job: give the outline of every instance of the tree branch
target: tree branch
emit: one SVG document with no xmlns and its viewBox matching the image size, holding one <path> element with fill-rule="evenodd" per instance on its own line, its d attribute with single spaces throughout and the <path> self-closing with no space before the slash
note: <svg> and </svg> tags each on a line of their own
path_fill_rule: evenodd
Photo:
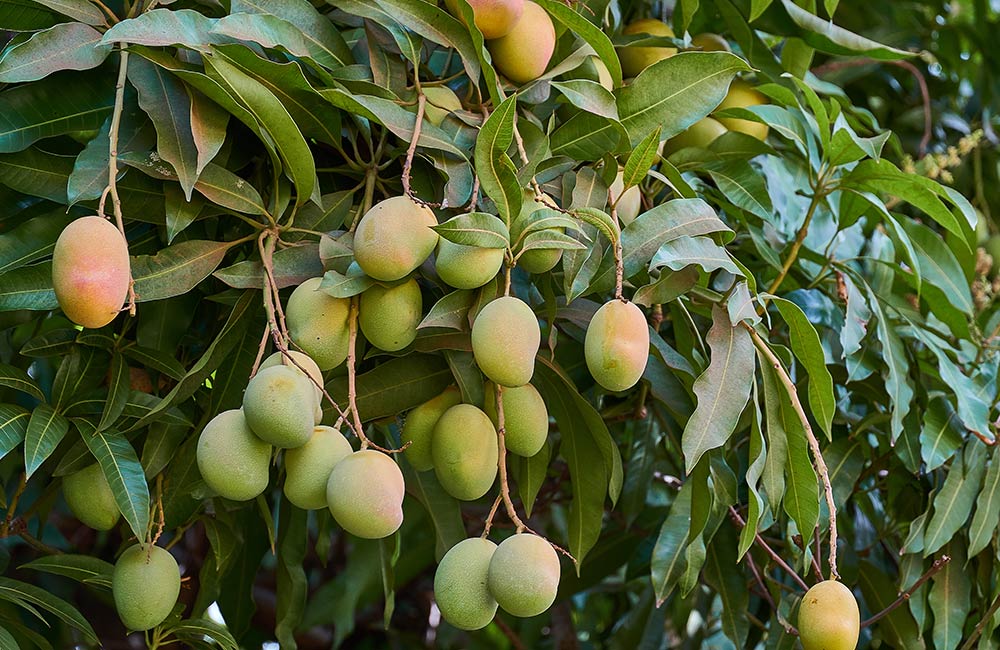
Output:
<svg viewBox="0 0 1000 650">
<path fill-rule="evenodd" d="M 926 572 L 909 588 L 898 596 L 897 599 L 881 611 L 861 623 L 862 628 L 868 627 L 890 613 L 911 597 L 914 592 L 918 589 L 932 577 L 941 570 L 951 561 L 951 557 L 947 555 L 942 555 L 934 561 L 930 569 Z M 975 640 L 974 636 L 970 642 Z M 970 647 L 967 642 L 966 646 Z"/>
<path fill-rule="evenodd" d="M 809 587 L 807 583 L 767 544 L 759 534 L 755 532 L 755 543 L 774 561 L 789 574 L 792 578 L 803 590 L 808 591 Z M 746 523 L 735 508 L 731 506 L 729 508 L 730 517 L 741 529 L 745 527 Z"/>
</svg>

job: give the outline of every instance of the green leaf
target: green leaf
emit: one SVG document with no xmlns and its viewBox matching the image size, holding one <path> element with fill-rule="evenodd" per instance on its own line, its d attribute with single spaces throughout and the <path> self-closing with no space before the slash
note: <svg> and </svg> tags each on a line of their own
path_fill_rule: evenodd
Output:
<svg viewBox="0 0 1000 650">
<path fill-rule="evenodd" d="M 501 218 L 505 224 L 509 224 L 520 214 L 522 199 L 522 192 L 517 180 L 515 165 L 506 153 L 512 142 L 516 108 L 517 96 L 513 95 L 498 106 L 480 128 L 475 147 L 475 165 L 483 191 L 496 205 Z"/>
<path fill-rule="evenodd" d="M 47 404 L 40 404 L 35 408 L 30 417 L 25 434 L 25 474 L 29 478 L 52 453 L 66 434 L 69 428 L 69 421 Z"/>
<path fill-rule="evenodd" d="M 211 620 L 205 619 L 188 619 L 166 625 L 164 630 L 178 639 L 192 643 L 201 641 L 208 637 L 224 650 L 239 650 L 240 646 L 229 630 L 225 627 Z"/>
<path fill-rule="evenodd" d="M 864 597 L 864 601 L 870 611 L 878 612 L 888 608 L 905 586 L 894 584 L 879 566 L 867 560 L 863 560 L 858 574 L 858 583 Z M 895 647 L 916 650 L 925 646 L 918 627 L 908 607 L 896 607 L 879 624 L 879 633 Z"/>
<path fill-rule="evenodd" d="M 24 441 L 31 413 L 25 408 L 11 404 L 0 404 L 0 460 Z"/>
<path fill-rule="evenodd" d="M 0 83 L 11 83 L 35 81 L 55 72 L 63 70 L 86 70 L 99 66 L 110 53 L 110 46 L 100 45 L 101 35 L 95 28 L 79 23 L 62 23 L 36 33 L 24 43 L 8 50 L 0 61 Z"/>
<path fill-rule="evenodd" d="M 345 275 L 333 270 L 329 270 L 324 275 L 319 288 L 333 297 L 338 298 L 347 298 L 358 295 L 376 283 L 373 279 L 366 275 Z"/>
<path fill-rule="evenodd" d="M 27 220 L 11 230 L 0 235 L 0 274 L 36 261 L 50 255 L 54 248 L 55 242 L 65 226 L 77 216 L 66 213 L 64 209 L 60 209 Z"/>
<path fill-rule="evenodd" d="M 630 154 L 625 164 L 622 172 L 623 188 L 620 197 L 628 188 L 638 185 L 644 178 L 658 157 L 658 149 L 660 138 L 661 127 L 659 125 L 641 141 Z"/>
<path fill-rule="evenodd" d="M 295 647 L 294 631 L 301 623 L 306 604 L 308 592 L 308 579 L 303 565 L 309 541 L 308 511 L 299 509 L 283 498 L 279 518 L 281 524 L 277 544 L 276 589 L 276 613 L 275 636 L 284 647 Z"/>
<path fill-rule="evenodd" d="M 34 0 L 38 4 L 85 24 L 94 26 L 106 24 L 106 18 L 104 13 L 89 0 Z"/>
<path fill-rule="evenodd" d="M 808 398 L 813 415 L 828 438 L 832 439 L 832 420 L 836 409 L 832 378 L 826 366 L 823 348 L 818 334 L 800 307 L 793 302 L 772 296 L 771 301 L 776 305 L 789 328 L 792 350 L 809 375 Z"/>
<path fill-rule="evenodd" d="M 475 292 L 467 290 L 456 290 L 447 294 L 435 303 L 417 327 L 418 330 L 424 328 L 445 328 L 463 331 L 469 331 L 468 314 L 475 298 Z"/>
<path fill-rule="evenodd" d="M 493 215 L 481 212 L 473 212 L 456 216 L 432 228 L 440 235 L 448 240 L 461 245 L 498 249 L 507 248 L 510 236 L 508 230 L 503 221 Z"/>
<path fill-rule="evenodd" d="M 697 397 L 697 407 L 685 426 L 682 438 L 686 469 L 690 473 L 706 451 L 724 445 L 733 431 L 743 409 L 748 401 L 753 380 L 755 364 L 752 340 L 744 328 L 731 324 L 727 311 L 717 306 L 713 306 L 713 324 L 707 338 L 711 351 L 711 361 L 706 369 L 695 382 L 693 389 Z"/>
<path fill-rule="evenodd" d="M 262 198 L 255 188 L 247 181 L 219 165 L 208 162 L 193 186 L 195 190 L 214 203 L 246 214 L 262 215 L 267 212 Z M 155 155 L 127 154 L 118 157 L 120 161 L 133 167 L 154 178 L 169 180 L 178 180 L 176 173 Z"/>
<path fill-rule="evenodd" d="M 538 453 L 528 458 L 514 457 L 517 470 L 516 476 L 519 496 L 524 507 L 526 516 L 530 517 L 535 500 L 542 486 L 545 482 L 552 451 L 551 447 L 547 441 Z"/>
<path fill-rule="evenodd" d="M 748 504 L 748 510 L 745 520 L 745 526 L 741 532 L 738 546 L 737 561 L 741 561 L 743 557 L 754 543 L 760 519 L 765 507 L 765 502 L 758 489 L 763 486 L 758 484 L 766 466 L 767 448 L 763 435 L 762 414 L 758 384 L 754 381 L 753 386 L 751 404 L 753 408 L 749 444 L 748 465 L 746 475 L 746 482 L 749 495 Z M 781 495 L 774 495 L 770 498 L 778 499 Z"/>
<path fill-rule="evenodd" d="M 224 40 L 214 36 L 210 32 L 217 21 L 191 9 L 175 9 L 158 8 L 121 21 L 112 26 L 104 35 L 103 40 L 104 44 L 122 43 L 155 47 L 182 46 L 199 50 L 207 50 L 210 44 Z"/>
<path fill-rule="evenodd" d="M 452 381 L 451 373 L 445 361 L 441 357 L 422 354 L 410 354 L 404 357 L 391 360 L 357 376 L 357 406 L 363 422 L 394 415 L 417 406 L 441 393 Z M 347 405 L 347 377 L 338 377 L 327 383 L 327 389 L 333 399 L 343 407 Z M 327 401 L 324 406 L 333 417 L 334 412 Z"/>
<path fill-rule="evenodd" d="M 111 368 L 108 383 L 108 394 L 102 414 L 97 429 L 103 431 L 116 421 L 124 409 L 127 400 L 130 387 L 130 376 L 129 367 L 123 355 L 116 352 L 112 357 Z"/>
<path fill-rule="evenodd" d="M 920 438 L 921 458 L 927 466 L 928 472 L 936 469 L 952 457 L 959 448 L 963 440 L 963 431 L 959 424 L 957 414 L 950 402 L 945 396 L 939 395 L 930 399 L 924 412 Z"/>
<path fill-rule="evenodd" d="M 309 39 L 318 45 L 326 48 L 344 65 L 351 65 L 354 61 L 349 48 L 343 37 L 327 17 L 323 15 L 306 0 L 233 0 L 230 10 L 231 14 L 241 13 L 263 14 L 272 15 L 292 23 Z"/>
<path fill-rule="evenodd" d="M 315 243 L 305 243 L 282 249 L 273 255 L 273 278 L 279 288 L 296 286 L 308 279 L 323 275 L 323 268 L 319 256 L 319 246 Z M 258 289 L 264 286 L 264 273 L 262 264 L 256 260 L 246 260 L 235 265 L 213 272 L 213 276 L 221 280 L 231 287 L 244 289 L 249 288 Z"/>
<path fill-rule="evenodd" d="M 688 544 L 691 520 L 692 492 L 694 491 L 694 482 L 687 481 L 682 486 L 671 505 L 669 513 L 661 526 L 652 552 L 651 565 L 651 575 L 658 605 L 662 604 L 668 597 L 686 569 L 687 562 L 684 552 Z"/>
<path fill-rule="evenodd" d="M 568 29 L 575 33 L 592 47 L 607 68 L 615 88 L 622 86 L 622 73 L 619 58 L 609 37 L 600 27 L 596 26 L 571 7 L 554 0 L 539 0 L 538 2 L 552 18 L 561 23 Z"/>
<path fill-rule="evenodd" d="M 40 401 L 44 401 L 45 397 L 35 381 L 25 372 L 11 365 L 0 363 L 0 386 L 5 386 L 32 396 Z"/>
<path fill-rule="evenodd" d="M 749 591 L 746 587 L 746 581 L 742 572 L 733 569 L 737 564 L 735 531 L 729 526 L 721 526 L 708 548 L 705 564 L 705 581 L 717 591 L 722 603 L 722 614 L 721 619 L 723 631 L 737 648 L 746 647 L 746 639 L 749 632 L 749 622 L 745 614 L 749 606 Z"/>
<path fill-rule="evenodd" d="M 696 265 L 706 272 L 710 273 L 720 268 L 738 276 L 744 275 L 734 259 L 730 255 L 725 248 L 708 237 L 694 237 L 686 236 L 669 241 L 661 246 L 650 261 L 650 269 L 666 267 L 674 271 L 679 271 L 689 266 Z"/>
<path fill-rule="evenodd" d="M 229 249 L 235 243 L 206 240 L 189 240 L 165 248 L 151 256 L 145 255 L 133 257 L 131 261 L 132 274 L 135 282 L 134 288 L 138 302 L 159 300 L 187 293 L 216 269 Z"/>
<path fill-rule="evenodd" d="M 82 583 L 98 585 L 107 588 L 111 587 L 114 565 L 102 559 L 87 555 L 58 554 L 39 558 L 20 566 L 19 569 L 28 569 L 68 577 Z"/>
<path fill-rule="evenodd" d="M 157 152 L 173 169 L 188 201 L 198 176 L 198 151 L 193 139 L 191 119 L 191 101 L 183 83 L 159 67 L 140 57 L 131 57 L 128 69 L 128 79 L 138 92 L 139 105 L 151 119 L 157 132 Z"/>
<path fill-rule="evenodd" d="M 44 79 L 31 84 L 16 86 L 0 93 L 0 153 L 23 151 L 36 141 L 75 131 L 99 128 L 113 107 L 113 83 L 99 71 L 81 73 L 66 71 L 49 75 Z M 0 181 L 6 181 L 0 171 Z M 65 182 L 61 191 L 65 195 Z"/>
<path fill-rule="evenodd" d="M 140 461 L 147 479 L 151 479 L 167 467 L 181 443 L 190 431 L 188 426 L 184 425 L 169 424 L 161 421 L 151 423 L 142 451 Z"/>
<path fill-rule="evenodd" d="M 720 190 L 730 202 L 768 222 L 772 221 L 774 217 L 774 209 L 762 176 L 747 161 L 741 160 L 707 164 L 705 168 Z"/>
<path fill-rule="evenodd" d="M 51 310 L 57 308 L 58 304 L 52 286 L 52 267 L 51 262 L 45 262 L 13 270 L 0 276 L 0 311 L 27 310 Z"/>
<path fill-rule="evenodd" d="M 344 66 L 346 62 L 339 59 L 337 55 L 327 47 L 326 43 L 311 39 L 294 24 L 275 15 L 263 14 L 234 13 L 220 19 L 212 29 L 213 33 L 223 35 L 235 40 L 254 42 L 266 48 L 278 48 L 296 57 L 308 58 L 327 68 L 334 69 Z"/>
<path fill-rule="evenodd" d="M 940 290 L 948 301 L 963 312 L 971 315 L 973 311 L 973 304 L 968 283 L 965 278 L 962 268 L 951 249 L 938 234 L 931 229 L 910 219 L 900 219 L 898 223 L 908 235 L 917 256 L 921 275 L 924 281 L 929 284 L 928 289 L 932 287 Z"/>
<path fill-rule="evenodd" d="M 590 113 L 612 120 L 618 120 L 618 113 L 614 95 L 600 84 L 594 81 L 582 79 L 576 79 L 565 81 L 551 81 L 550 85 L 562 93 L 565 98 L 574 106 Z"/>
<path fill-rule="evenodd" d="M 100 465 L 114 496 L 117 506 L 137 538 L 144 540 L 149 523 L 150 496 L 144 473 L 133 448 L 126 438 L 119 433 L 112 431 L 89 431 L 85 420 L 77 419 L 73 422 L 80 428 L 82 436 L 87 446 Z"/>
<path fill-rule="evenodd" d="M 935 496 L 933 503 L 933 514 L 927 526 L 923 550 L 925 557 L 936 552 L 948 543 L 958 531 L 966 525 L 985 472 L 985 451 L 983 445 L 974 440 L 953 462 L 944 484 Z"/>
<path fill-rule="evenodd" d="M 794 23 L 804 31 L 801 38 L 818 50 L 834 55 L 864 55 L 877 60 L 897 60 L 914 56 L 914 54 L 878 43 L 835 25 L 832 21 L 823 19 L 803 9 L 790 0 L 781 0 L 782 5 Z"/>
<path fill-rule="evenodd" d="M 423 505 L 434 527 L 435 543 L 435 557 L 439 561 L 449 549 L 467 537 L 461 514 L 460 503 L 441 487 L 433 471 L 423 472 L 416 472 L 406 460 L 405 454 L 400 456 L 400 466 L 404 474 L 407 491 Z"/>
<path fill-rule="evenodd" d="M 206 70 L 211 78 L 224 87 L 243 107 L 254 115 L 262 128 L 270 135 L 296 188 L 296 205 L 302 205 L 311 198 L 316 181 L 315 163 L 310 149 L 297 125 L 276 96 L 262 84 L 246 74 L 219 54 L 206 59 Z"/>
<path fill-rule="evenodd" d="M 954 650 L 962 642 L 965 623 L 971 608 L 971 593 L 972 586 L 966 564 L 966 554 L 960 543 L 949 545 L 947 553 L 952 560 L 931 579 L 931 586 L 928 596 L 928 601 L 933 617 L 933 647 L 937 650 Z"/>
<path fill-rule="evenodd" d="M 26 602 L 46 610 L 54 615 L 68 625 L 80 631 L 88 642 L 98 644 L 98 639 L 92 627 L 76 608 L 66 601 L 41 588 L 19 581 L 4 577 L 0 577 L 0 598 L 16 604 Z"/>
<path fill-rule="evenodd" d="M 894 328 L 887 318 L 878 298 L 870 286 L 865 285 L 869 296 L 869 305 L 877 324 L 877 334 L 882 346 L 882 359 L 887 369 L 885 380 L 885 388 L 892 402 L 891 437 L 894 442 L 903 431 L 903 418 L 908 411 L 913 397 L 913 389 L 908 378 L 908 363 L 903 344 Z"/>
<path fill-rule="evenodd" d="M 976 499 L 976 510 L 969 528 L 969 545 L 968 552 L 970 556 L 975 556 L 989 544 L 1000 520 L 1000 457 L 995 448 L 990 459 L 989 467 L 986 473 L 982 489 Z"/>
<path fill-rule="evenodd" d="M 660 138 L 665 139 L 676 135 L 707 115 L 723 101 L 732 78 L 738 73 L 751 70 L 744 60 L 728 52 L 685 52 L 660 61 L 643 70 L 632 83 L 616 91 L 619 115 L 633 145 L 638 144 L 645 135 L 659 126 L 662 130 Z"/>
</svg>

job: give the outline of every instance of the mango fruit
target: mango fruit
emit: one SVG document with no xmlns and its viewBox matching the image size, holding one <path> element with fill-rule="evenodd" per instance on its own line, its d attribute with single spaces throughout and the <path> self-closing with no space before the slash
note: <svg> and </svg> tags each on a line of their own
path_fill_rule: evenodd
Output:
<svg viewBox="0 0 1000 650">
<path fill-rule="evenodd" d="M 529 0 L 525 0 L 521 16 L 508 33 L 487 43 L 495 68 L 512 82 L 516 84 L 522 84 L 535 80 L 545 72 L 554 52 L 556 40 L 555 27 L 547 12 L 539 5 Z"/>
<path fill-rule="evenodd" d="M 439 237 L 432 227 L 438 224 L 432 209 L 415 202 L 407 196 L 399 196 L 383 200 L 367 211 L 358 224 L 354 236 L 354 257 L 361 269 L 370 277 L 380 281 L 391 282 L 405 277 L 424 262 L 434 250 Z"/>
<path fill-rule="evenodd" d="M 289 297 L 285 311 L 288 330 L 292 341 L 314 360 L 320 370 L 329 370 L 343 363 L 347 357 L 349 344 L 348 318 L 350 305 L 350 300 L 345 298 L 334 298 L 318 288 L 323 278 L 309 278 L 297 287 Z"/>
<path fill-rule="evenodd" d="M 291 359 L 286 358 L 282 352 L 278 351 L 268 356 L 260 365 L 260 369 L 266 368 L 277 365 L 284 365 L 306 375 L 313 386 L 316 398 L 315 423 L 319 424 L 323 416 L 322 405 L 324 397 L 321 387 L 324 383 L 322 372 L 316 362 L 306 354 L 295 350 L 289 350 L 288 355 Z"/>
<path fill-rule="evenodd" d="M 692 44 L 697 47 L 706 52 L 715 51 L 730 51 L 729 43 L 720 35 L 706 32 L 695 35 L 692 39 Z"/>
<path fill-rule="evenodd" d="M 549 417 L 544 401 L 536 388 L 530 383 L 522 386 L 503 388 L 502 399 L 504 414 L 505 444 L 507 450 L 520 456 L 531 457 L 538 453 L 545 443 L 549 428 Z M 484 410 L 494 424 L 498 425 L 498 415 L 496 406 L 495 389 L 492 383 L 486 383 Z"/>
<path fill-rule="evenodd" d="M 196 454 L 199 470 L 206 484 L 222 497 L 237 501 L 245 501 L 255 498 L 266 489 L 269 478 L 269 466 L 272 449 L 270 445 L 258 438 L 249 427 L 241 409 L 235 409 L 220 413 L 210 420 L 199 436 Z"/>
<path fill-rule="evenodd" d="M 387 455 L 378 451 L 366 449 L 354 453 L 339 461 L 332 470 L 326 488 L 327 504 L 337 523 L 347 532 L 364 539 L 380 539 L 392 534 L 400 527 L 403 517 L 402 505 L 405 489 L 403 476 L 397 464 Z"/>
<path fill-rule="evenodd" d="M 675 47 L 656 47 L 634 46 L 629 45 L 617 49 L 624 77 L 634 77 L 639 75 L 643 70 L 657 62 L 674 55 L 677 51 Z M 651 18 L 644 18 L 632 22 L 623 29 L 622 34 L 627 35 L 646 34 L 651 36 L 674 37 L 674 32 L 670 26 L 659 20 Z"/>
<path fill-rule="evenodd" d="M 495 543 L 485 539 L 476 537 L 466 539 L 453 546 L 443 557 L 434 575 L 434 592 L 435 600 L 443 618 L 456 628 L 469 631 L 483 628 L 494 619 L 498 605 L 488 589 L 488 573 L 491 559 L 497 547 Z"/>
<path fill-rule="evenodd" d="M 103 531 L 112 529 L 120 518 L 120 512 L 107 479 L 99 464 L 95 463 L 63 478 L 63 493 L 67 504 L 74 516 L 84 524 L 92 529 Z"/>
<path fill-rule="evenodd" d="M 375 284 L 363 292 L 360 299 L 359 316 L 359 325 L 366 339 L 377 348 L 390 352 L 400 350 L 408 346 L 416 338 L 418 325 L 422 319 L 422 298 L 419 286 L 415 279 L 411 278 L 405 282 L 388 288 Z"/>
<path fill-rule="evenodd" d="M 475 25 L 487 40 L 496 39 L 509 34 L 523 14 L 525 2 L 524 0 L 467 0 L 473 11 Z M 459 9 L 458 0 L 445 0 L 445 4 L 451 14 L 464 23 L 464 19 Z"/>
<path fill-rule="evenodd" d="M 410 443 L 404 453 L 412 466 L 418 471 L 426 471 L 433 468 L 433 463 L 431 443 L 434 427 L 443 413 L 453 406 L 461 403 L 461 394 L 457 386 L 450 386 L 439 395 L 411 410 L 407 415 L 402 430 L 401 439 L 404 443 Z"/>
<path fill-rule="evenodd" d="M 112 322 L 122 308 L 128 293 L 130 278 L 130 265 L 127 242 L 114 224 L 96 215 L 76 219 L 64 228 L 56 241 L 52 262 L 52 285 L 60 307 L 70 321 L 87 328 L 99 328 Z"/>
<path fill-rule="evenodd" d="M 445 283 L 457 289 L 471 289 L 483 286 L 497 275 L 503 263 L 505 250 L 500 248 L 484 248 L 454 243 L 442 237 L 439 241 L 435 261 L 435 267 L 438 274 Z"/>
<path fill-rule="evenodd" d="M 128 630 L 137 631 L 149 630 L 163 622 L 175 607 L 180 590 L 181 578 L 178 564 L 171 554 L 161 547 L 136 544 L 125 550 L 115 564 L 112 580 L 112 589 L 115 605 L 121 621 Z"/>
<path fill-rule="evenodd" d="M 491 559 L 488 572 L 488 583 L 490 592 L 502 609 L 513 616 L 530 617 L 543 613 L 553 604 L 557 593 L 561 571 L 558 556 L 547 540 L 530 533 L 520 533 L 507 538 L 495 550 Z"/>
<path fill-rule="evenodd" d="M 684 131 L 669 139 L 666 144 L 665 150 L 671 154 L 684 148 L 693 147 L 705 149 L 716 139 L 729 130 L 719 121 L 711 117 L 705 117 L 693 124 Z"/>
<path fill-rule="evenodd" d="M 617 216 L 623 226 L 631 223 L 638 215 L 642 208 L 642 196 L 639 186 L 633 185 L 623 192 L 624 185 L 623 172 L 621 168 L 609 188 L 609 205 L 615 202 Z"/>
<path fill-rule="evenodd" d="M 529 382 L 533 374 L 535 357 L 540 345 L 540 330 L 537 319 L 529 306 L 517 298 L 505 295 L 490 302 L 477 315 L 472 327 L 472 346 L 475 359 L 483 373 L 491 380 L 503 386 L 521 386 Z"/>
<path fill-rule="evenodd" d="M 259 370 L 249 382 L 243 397 L 243 411 L 249 428 L 262 440 L 276 447 L 286 449 L 300 447 L 308 441 L 315 425 L 316 401 L 315 388 L 308 378 L 295 368 L 283 365 L 277 365 Z"/>
<path fill-rule="evenodd" d="M 477 407 L 466 404 L 458 404 L 445 411 L 434 426 L 431 443 L 434 468 L 437 478 L 444 489 L 455 498 L 463 500 L 474 500 L 484 495 L 491 487 L 497 474 L 498 452 L 497 433 L 488 416 Z"/>
<path fill-rule="evenodd" d="M 297 507 L 308 510 L 317 510 L 327 506 L 326 490 L 328 481 L 334 467 L 338 462 L 353 453 L 353 449 L 345 437 L 338 430 L 328 426 L 316 426 L 307 444 L 297 448 L 287 450 L 284 455 L 284 463 L 286 475 L 283 491 L 288 500 Z"/>
<path fill-rule="evenodd" d="M 855 650 L 859 639 L 860 615 L 857 601 L 850 589 L 836 580 L 829 580 L 818 583 L 808 590 L 800 603 L 798 617 L 798 626 L 803 650 Z"/>
<path fill-rule="evenodd" d="M 636 304 L 614 299 L 599 308 L 588 326 L 585 337 L 585 356 L 588 368 L 598 384 L 611 391 L 621 391 L 632 387 L 639 381 L 645 369 L 649 353 L 649 334 L 645 316 Z"/>
</svg>

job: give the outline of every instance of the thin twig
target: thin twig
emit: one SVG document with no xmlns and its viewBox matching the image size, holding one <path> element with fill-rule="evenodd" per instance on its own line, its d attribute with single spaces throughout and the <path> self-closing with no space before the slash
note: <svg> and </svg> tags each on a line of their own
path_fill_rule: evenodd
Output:
<svg viewBox="0 0 1000 650">
<path fill-rule="evenodd" d="M 820 201 L 825 194 L 820 189 L 816 189 L 814 193 L 806 214 L 802 225 L 797 232 L 792 247 L 786 260 L 779 274 L 768 288 L 768 293 L 773 294 L 777 291 L 787 276 L 797 257 L 807 235 L 809 226 Z M 762 303 L 757 313 L 762 313 L 764 308 Z"/>
<path fill-rule="evenodd" d="M 485 540 L 488 536 L 495 516 L 502 499 L 502 492 L 496 498 L 490 510 L 484 525 L 484 530 L 481 536 Z"/>
<path fill-rule="evenodd" d="M 792 578 L 803 590 L 808 591 L 809 587 L 807 583 L 767 544 L 759 534 L 755 532 L 755 543 L 765 551 L 771 559 L 789 574 Z M 739 513 L 734 507 L 730 506 L 729 511 L 730 516 L 733 520 L 741 529 L 747 525 Z"/>
<path fill-rule="evenodd" d="M 818 440 L 813 431 L 797 393 L 795 385 L 777 357 L 752 326 L 744 321 L 742 325 L 748 330 L 756 345 L 768 359 L 778 375 L 788 395 L 793 408 L 801 422 L 814 458 L 814 462 L 824 488 L 824 494 L 829 513 L 830 538 L 829 543 L 830 551 L 829 564 L 832 579 L 840 577 L 837 567 L 837 516 L 832 487 L 827 466 L 821 452 Z"/>
<path fill-rule="evenodd" d="M 22 472 L 18 486 L 15 491 L 8 506 L 6 516 L 0 531 L 0 537 L 7 537 L 10 531 L 10 526 L 15 514 L 18 503 L 26 487 L 27 476 L 25 472 Z"/>
<path fill-rule="evenodd" d="M 926 572 L 909 588 L 900 594 L 897 599 L 881 611 L 861 623 L 862 628 L 868 627 L 893 611 L 909 599 L 915 591 L 946 566 L 951 561 L 951 557 L 947 555 L 942 555 L 934 561 L 930 569 Z"/>
<path fill-rule="evenodd" d="M 497 382 L 494 386 L 497 415 L 498 451 L 498 469 L 500 481 L 501 496 L 508 516 L 515 525 L 517 534 L 523 532 L 527 527 L 519 517 L 510 496 L 506 462 L 505 423 L 504 409 L 502 399 L 503 387 Z"/>
<path fill-rule="evenodd" d="M 120 64 L 116 87 L 115 100 L 109 134 L 109 145 L 108 184 L 102 195 L 98 210 L 99 216 L 104 217 L 104 207 L 105 197 L 110 194 L 112 205 L 117 227 L 127 245 L 120 197 L 117 188 L 117 177 L 118 137 L 124 98 L 129 53 L 127 49 L 121 48 L 120 53 Z M 127 309 L 132 317 L 136 315 L 136 295 L 134 289 L 134 281 L 130 267 L 129 272 L 128 299 Z"/>
<path fill-rule="evenodd" d="M 1000 607 L 1000 595 L 998 595 L 993 602 L 970 636 L 959 650 L 972 650 L 976 642 L 982 634 L 986 625 L 994 616 Z"/>
<path fill-rule="evenodd" d="M 750 334 L 756 346 L 767 359 L 774 369 L 785 388 L 793 408 L 801 422 L 811 450 L 815 466 L 823 485 L 825 498 L 829 513 L 829 565 L 831 578 L 840 578 L 837 566 L 837 515 L 833 492 L 828 469 L 821 452 L 818 440 L 814 433 L 797 394 L 796 386 L 777 357 L 752 326 L 743 320 L 742 325 Z"/>
<path fill-rule="evenodd" d="M 156 534 L 152 538 L 149 546 L 155 545 L 162 534 L 165 524 L 165 518 L 162 495 L 163 495 L 163 474 L 161 473 L 156 476 L 156 500 L 155 507 L 158 514 L 158 526 Z"/>
<path fill-rule="evenodd" d="M 402 178 L 403 193 L 411 198 L 414 198 L 410 185 L 411 181 L 411 169 L 420 133 L 422 121 L 424 117 L 426 98 L 422 92 L 418 92 L 416 119 L 411 139 L 404 162 Z"/>
</svg>

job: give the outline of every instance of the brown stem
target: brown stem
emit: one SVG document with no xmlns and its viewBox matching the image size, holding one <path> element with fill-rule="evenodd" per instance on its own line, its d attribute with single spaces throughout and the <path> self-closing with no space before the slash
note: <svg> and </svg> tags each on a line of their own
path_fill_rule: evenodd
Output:
<svg viewBox="0 0 1000 650">
<path fill-rule="evenodd" d="M 809 587 L 807 583 L 768 545 L 758 533 L 755 533 L 755 543 L 765 551 L 771 559 L 789 574 L 792 578 L 803 590 L 808 591 Z M 745 527 L 746 523 L 735 508 L 730 505 L 729 514 L 732 519 L 741 529 Z"/>
<path fill-rule="evenodd" d="M 503 388 L 498 382 L 495 386 L 495 400 L 497 412 L 498 456 L 498 468 L 500 481 L 501 497 L 509 518 L 515 525 L 517 534 L 523 532 L 527 527 L 519 517 L 510 496 L 506 459 L 505 428 L 505 419 L 502 398 Z"/>
<path fill-rule="evenodd" d="M 799 399 L 795 385 L 777 357 L 755 329 L 745 321 L 741 323 L 750 334 L 756 346 L 767 359 L 774 369 L 782 383 L 789 397 L 793 408 L 801 422 L 811 450 L 815 466 L 823 485 L 825 498 L 829 513 L 829 565 L 831 578 L 839 579 L 840 575 L 837 568 L 837 514 L 829 472 L 821 452 L 819 444 Z"/>
<path fill-rule="evenodd" d="M 478 196 L 480 185 L 479 177 L 476 173 L 474 177 L 471 195 L 471 198 L 466 211 L 469 212 L 474 212 L 477 206 Z"/>
<path fill-rule="evenodd" d="M 623 256 L 623 250 L 620 233 L 613 243 L 614 247 L 615 265 L 615 298 L 627 303 L 622 294 L 624 273 Z M 617 225 L 618 221 L 616 207 L 613 203 L 610 208 L 612 221 Z"/>
<path fill-rule="evenodd" d="M 976 642 L 983 632 L 985 627 L 1000 608 L 1000 595 L 998 595 L 991 605 L 970 636 L 959 650 L 972 650 Z"/>
<path fill-rule="evenodd" d="M 797 257 L 807 235 L 809 226 L 820 201 L 825 194 L 818 188 L 814 193 L 806 214 L 802 225 L 797 232 L 792 247 L 786 260 L 779 274 L 768 288 L 768 293 L 773 294 L 777 291 L 787 276 Z M 762 304 L 757 313 L 762 313 L 764 308 Z"/>
<path fill-rule="evenodd" d="M 349 344 L 347 361 L 348 377 L 348 408 L 352 418 L 355 432 L 361 441 L 361 450 L 365 449 L 371 444 L 364 433 L 356 401 L 356 359 L 358 324 L 359 301 L 358 297 L 353 297 L 350 302 L 348 324 L 349 322 Z"/>
<path fill-rule="evenodd" d="M 414 198 L 410 185 L 411 179 L 411 170 L 412 164 L 420 134 L 420 132 L 425 110 L 426 97 L 422 92 L 418 92 L 416 119 L 411 139 L 404 162 L 402 178 L 403 191 L 405 195 Z"/>
<path fill-rule="evenodd" d="M 495 516 L 502 499 L 502 492 L 496 498 L 490 510 L 484 525 L 484 530 L 481 536 L 485 540 L 488 536 Z"/>
<path fill-rule="evenodd" d="M 493 621 L 497 627 L 510 642 L 512 648 L 516 650 L 525 650 L 526 647 L 518 635 L 500 616 L 496 616 Z"/>
<path fill-rule="evenodd" d="M 124 98 L 129 53 L 127 49 L 121 48 L 120 53 L 120 63 L 116 86 L 115 100 L 109 134 L 109 145 L 108 184 L 101 196 L 98 208 L 98 215 L 104 218 L 104 207 L 106 197 L 110 194 L 112 202 L 113 211 L 118 229 L 125 240 L 125 232 L 120 198 L 117 188 L 117 175 L 118 137 Z M 131 316 L 136 316 L 136 295 L 134 289 L 134 281 L 130 267 L 129 272 L 128 299 L 126 308 Z"/>
<path fill-rule="evenodd" d="M 868 627 L 893 611 L 909 599 L 915 591 L 946 566 L 951 561 L 951 557 L 947 555 L 942 555 L 934 561 L 930 569 L 921 576 L 912 586 L 902 593 L 889 605 L 881 611 L 861 623 L 862 628 Z"/>
</svg>

